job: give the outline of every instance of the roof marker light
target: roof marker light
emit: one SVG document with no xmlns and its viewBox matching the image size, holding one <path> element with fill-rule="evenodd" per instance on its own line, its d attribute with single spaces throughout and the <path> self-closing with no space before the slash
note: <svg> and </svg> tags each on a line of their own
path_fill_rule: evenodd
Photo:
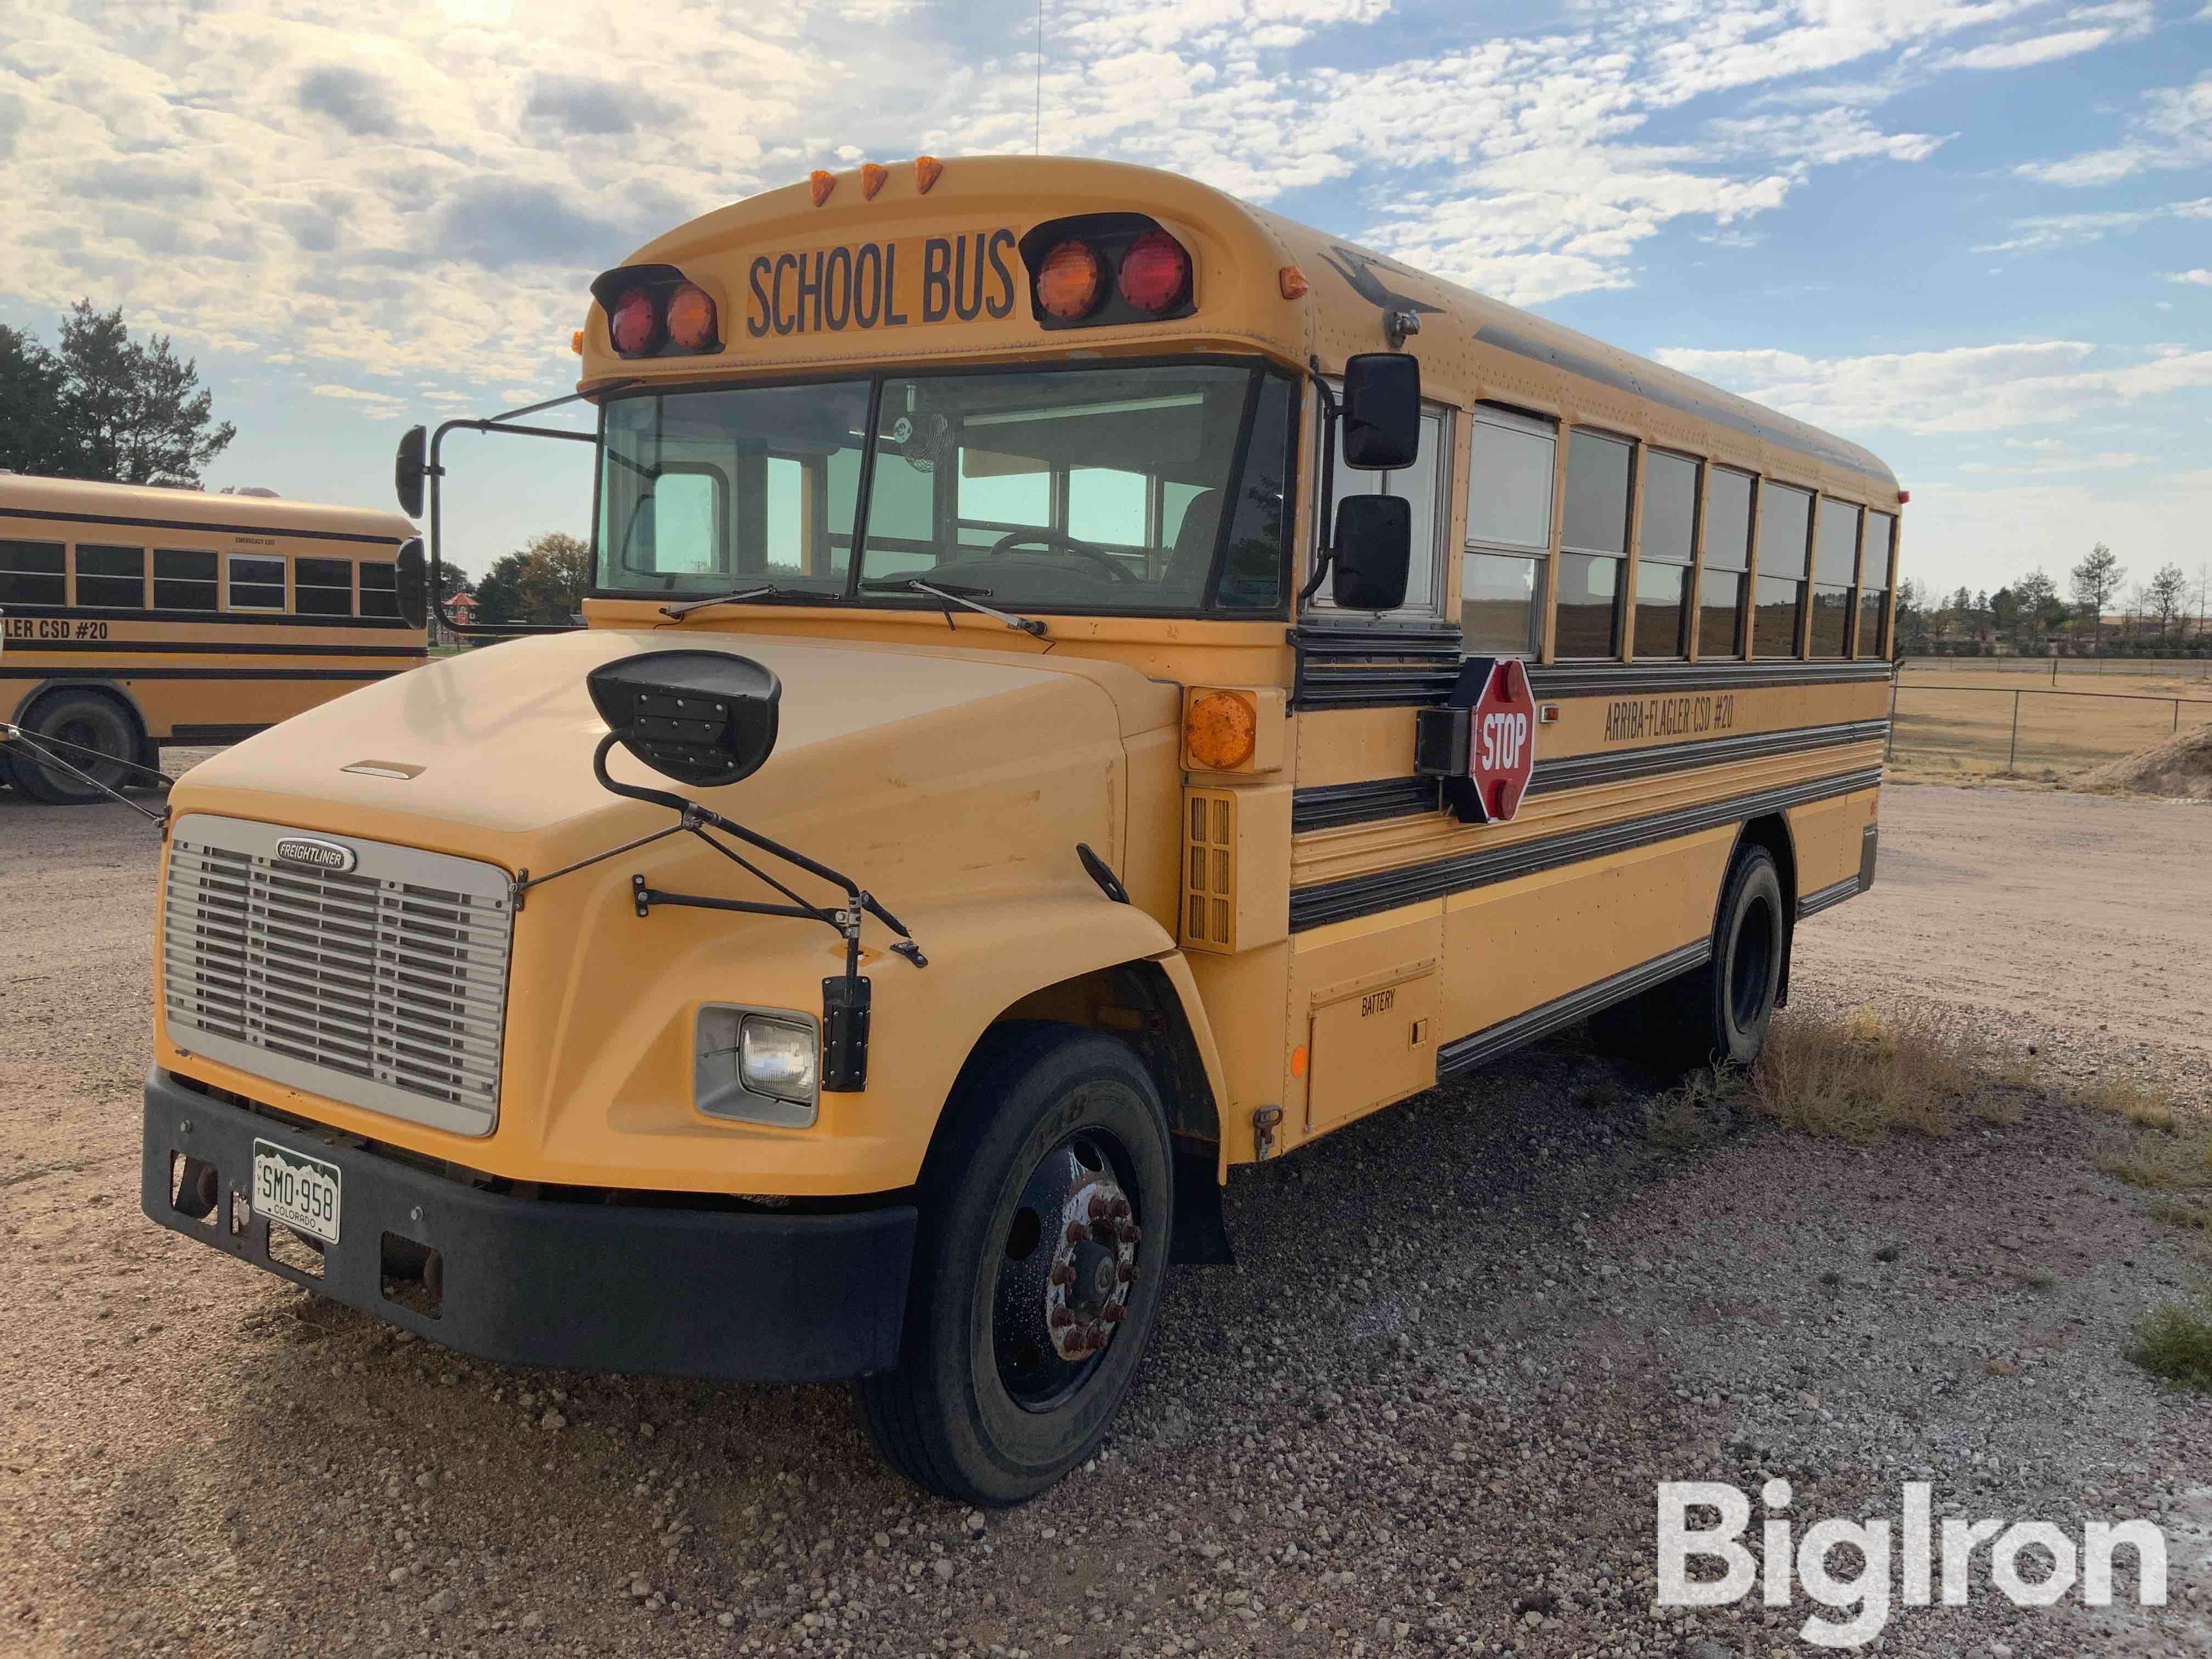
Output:
<svg viewBox="0 0 2212 1659">
<path fill-rule="evenodd" d="M 864 199 L 873 200 L 889 178 L 888 169 L 875 163 L 866 163 L 860 169 L 861 185 Z"/>
<path fill-rule="evenodd" d="M 1279 270 L 1279 286 L 1282 297 L 1286 301 L 1302 298 L 1309 290 L 1309 282 L 1300 269 L 1295 265 L 1286 265 Z"/>
<path fill-rule="evenodd" d="M 836 182 L 836 175 L 829 171 L 815 170 L 810 173 L 809 178 L 812 204 L 817 209 L 824 204 L 833 191 Z"/>
<path fill-rule="evenodd" d="M 935 157 L 925 155 L 915 158 L 915 167 L 918 193 L 927 195 L 941 176 L 944 170 L 943 163 Z"/>
</svg>

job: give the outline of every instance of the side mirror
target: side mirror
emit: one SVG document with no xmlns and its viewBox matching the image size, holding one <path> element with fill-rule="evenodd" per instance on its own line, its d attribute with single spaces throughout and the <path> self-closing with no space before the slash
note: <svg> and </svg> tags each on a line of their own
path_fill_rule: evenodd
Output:
<svg viewBox="0 0 2212 1659">
<path fill-rule="evenodd" d="M 1409 572 L 1412 540 L 1411 504 L 1401 496 L 1364 494 L 1346 496 L 1338 501 L 1334 529 L 1331 597 L 1337 608 L 1352 611 L 1379 611 L 1394 610 L 1404 603 Z"/>
<path fill-rule="evenodd" d="M 708 650 L 643 651 L 592 670 L 586 684 L 597 711 L 628 750 L 652 769 L 684 784 L 707 788 L 736 783 L 757 771 L 772 754 L 778 735 L 781 679 L 765 665 L 743 656 Z"/>
<path fill-rule="evenodd" d="M 1363 471 L 1395 471 L 1412 465 L 1419 457 L 1421 422 L 1420 372 L 1418 359 L 1400 353 L 1367 353 L 1352 356 L 1346 362 L 1341 400 L 1342 447 L 1346 466 Z"/>
<path fill-rule="evenodd" d="M 397 556 L 395 578 L 398 607 L 402 618 L 410 629 L 421 629 L 428 625 L 429 611 L 428 575 L 422 541 L 416 538 L 404 543 Z"/>
<path fill-rule="evenodd" d="M 427 434 L 424 427 L 419 425 L 410 428 L 402 436 L 395 459 L 394 473 L 395 489 L 402 512 L 410 518 L 419 518 L 423 512 L 425 480 L 427 477 Z"/>
</svg>

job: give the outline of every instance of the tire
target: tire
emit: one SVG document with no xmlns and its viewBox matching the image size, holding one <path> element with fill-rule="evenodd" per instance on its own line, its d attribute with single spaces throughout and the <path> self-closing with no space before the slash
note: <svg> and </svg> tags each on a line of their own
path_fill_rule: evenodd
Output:
<svg viewBox="0 0 2212 1659">
<path fill-rule="evenodd" d="M 114 700 L 94 691 L 60 692 L 41 699 L 20 723 L 34 737 L 50 737 L 116 758 L 112 762 L 98 761 L 58 744 L 54 752 L 113 789 L 121 789 L 136 775 L 131 766 L 116 763 L 137 762 L 145 744 L 136 717 Z M 27 793 L 52 805 L 85 805 L 109 798 L 79 778 L 34 759 L 27 744 L 17 743 L 9 761 L 14 781 Z"/>
<path fill-rule="evenodd" d="M 1730 868 L 1717 914 L 1711 958 L 1704 966 L 1652 991 L 1642 1012 L 1644 1059 L 1675 1073 L 1718 1063 L 1749 1066 L 1761 1051 L 1778 999 L 1790 937 L 1780 876 L 1771 853 L 1754 844 L 1741 850 Z"/>
<path fill-rule="evenodd" d="M 1159 1308 L 1173 1218 L 1172 1155 L 1165 1114 L 1151 1074 L 1125 1045 L 1068 1025 L 1018 1021 L 994 1029 L 964 1071 L 919 1186 L 921 1218 L 900 1358 L 896 1370 L 858 1380 L 854 1388 L 861 1425 L 883 1458 L 915 1484 L 957 1501 L 1001 1508 L 1033 1498 L 1094 1453 L 1135 1376 Z M 1068 1216 L 1096 1217 L 1073 1224 L 1090 1237 L 1070 1239 Z"/>
</svg>

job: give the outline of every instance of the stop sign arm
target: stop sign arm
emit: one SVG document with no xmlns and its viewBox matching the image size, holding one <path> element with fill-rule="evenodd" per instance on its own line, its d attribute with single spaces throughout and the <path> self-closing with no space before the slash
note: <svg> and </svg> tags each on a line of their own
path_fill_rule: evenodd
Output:
<svg viewBox="0 0 2212 1659">
<path fill-rule="evenodd" d="M 1417 773 L 1438 779 L 1443 801 L 1463 823 L 1488 823 L 1512 821 L 1533 774 L 1535 708 L 1524 662 L 1516 658 L 1467 658 L 1444 706 L 1416 711 L 1415 762 Z"/>
</svg>

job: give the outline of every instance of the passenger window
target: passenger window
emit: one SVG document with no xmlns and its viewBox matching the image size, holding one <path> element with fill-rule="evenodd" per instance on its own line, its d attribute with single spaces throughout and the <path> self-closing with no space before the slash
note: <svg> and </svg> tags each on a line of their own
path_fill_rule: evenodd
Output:
<svg viewBox="0 0 2212 1659">
<path fill-rule="evenodd" d="M 145 609 L 145 549 L 138 547 L 78 544 L 76 549 L 76 602 L 79 606 L 137 610 Z"/>
<path fill-rule="evenodd" d="M 1698 599 L 1698 651 L 1702 659 L 1727 659 L 1743 656 L 1743 629 L 1748 604 L 1747 581 L 1753 493 L 1753 476 L 1732 469 L 1713 465 L 1706 469 L 1704 564 Z"/>
<path fill-rule="evenodd" d="M 1619 653 L 1623 556 L 1626 551 L 1633 445 L 1629 441 L 1578 428 L 1571 434 L 1563 511 L 1554 637 L 1554 653 L 1560 659 L 1613 657 Z"/>
<path fill-rule="evenodd" d="M 1850 656 L 1850 637 L 1861 510 L 1857 506 L 1823 497 L 1819 505 L 1814 553 L 1810 654 L 1817 659 Z"/>
<path fill-rule="evenodd" d="M 1556 430 L 1547 422 L 1487 406 L 1477 410 L 1471 423 L 1469 494 L 1466 551 L 1462 556 L 1461 619 L 1464 649 L 1468 654 L 1535 655 L 1540 647 L 1547 558 L 1549 553 L 1557 446 Z"/>
<path fill-rule="evenodd" d="M 1662 452 L 1647 452 L 1640 553 L 1634 600 L 1633 648 L 1637 658 L 1682 658 L 1687 652 L 1691 608 L 1691 580 L 1700 466 L 1696 461 Z"/>
<path fill-rule="evenodd" d="M 1411 518 L 1410 556 L 1405 601 L 1395 614 L 1439 615 L 1440 576 L 1448 506 L 1444 495 L 1451 453 L 1449 434 L 1443 410 L 1430 408 L 1422 416 L 1419 454 L 1413 466 L 1394 472 L 1370 472 L 1350 469 L 1344 464 L 1340 427 L 1334 489 L 1338 499 L 1360 494 L 1380 494 L 1403 498 L 1408 502 Z M 1331 609 L 1326 582 L 1312 603 L 1316 611 Z"/>
<path fill-rule="evenodd" d="M 14 540 L 0 540 L 0 604 L 64 606 L 67 603 L 64 544 Z"/>
<path fill-rule="evenodd" d="M 1883 634 L 1891 567 L 1893 519 L 1891 515 L 1870 511 L 1867 514 L 1860 558 L 1860 583 L 1855 652 L 1861 658 L 1883 658 L 1888 654 L 1888 641 Z"/>
<path fill-rule="evenodd" d="M 350 617 L 354 614 L 352 562 L 346 560 L 302 558 L 295 561 L 294 577 L 296 610 L 302 615 Z"/>
<path fill-rule="evenodd" d="M 211 550 L 155 549 L 154 556 L 154 601 L 155 609 L 215 611 L 219 609 L 218 555 Z"/>
<path fill-rule="evenodd" d="M 281 559 L 233 555 L 228 561 L 229 604 L 232 610 L 283 611 L 286 602 L 284 562 Z"/>
<path fill-rule="evenodd" d="M 1798 655 L 1798 635 L 1802 617 L 1812 522 L 1812 495 L 1807 491 L 1768 481 L 1764 483 L 1759 512 L 1757 606 L 1753 626 L 1754 655 L 1762 658 L 1786 658 Z"/>
<path fill-rule="evenodd" d="M 361 617 L 396 619 L 400 618 L 397 586 L 397 572 L 395 564 L 363 562 L 360 567 Z"/>
</svg>

